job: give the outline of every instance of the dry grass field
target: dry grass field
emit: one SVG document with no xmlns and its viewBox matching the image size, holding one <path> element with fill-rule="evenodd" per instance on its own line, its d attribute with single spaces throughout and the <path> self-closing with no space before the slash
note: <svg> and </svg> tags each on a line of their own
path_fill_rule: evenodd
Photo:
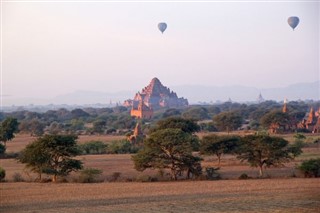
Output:
<svg viewBox="0 0 320 213">
<path fill-rule="evenodd" d="M 304 153 L 292 162 L 281 168 L 272 168 L 267 170 L 268 179 L 255 179 L 258 175 L 257 169 L 249 167 L 246 163 L 239 162 L 234 156 L 226 155 L 222 157 L 220 173 L 223 179 L 218 181 L 190 181 L 141 183 L 127 181 L 136 179 L 141 180 L 146 176 L 159 177 L 157 171 L 151 170 L 141 173 L 134 170 L 130 154 L 115 155 L 84 155 L 77 158 L 83 161 L 85 167 L 96 168 L 103 170 L 100 180 L 104 182 L 91 184 L 72 183 L 79 175 L 78 173 L 72 173 L 68 179 L 71 183 L 60 183 L 56 184 L 50 183 L 34 183 L 35 175 L 24 169 L 24 165 L 18 163 L 13 159 L 1 159 L 0 164 L 6 171 L 6 182 L 0 184 L 0 213 L 5 212 L 319 212 L 320 206 L 320 179 L 305 179 L 301 173 L 295 168 L 303 160 L 320 156 L 320 147 L 313 145 L 303 149 Z M 27 135 L 18 135 L 13 141 L 8 143 L 8 152 L 18 152 L 27 144 L 35 139 Z M 79 143 L 94 140 L 100 140 L 107 142 L 120 139 L 124 137 L 110 136 L 80 136 Z M 202 167 L 217 167 L 216 156 L 205 157 Z M 15 182 L 13 177 L 15 173 L 20 173 L 26 182 Z M 109 182 L 115 172 L 121 173 L 118 182 Z M 237 180 L 243 172 L 254 178 L 247 180 Z M 293 175 L 299 177 L 293 179 Z"/>
<path fill-rule="evenodd" d="M 0 192 L 1 200 L 0 204 L 1 212 L 28 212 L 32 213 L 41 212 L 114 212 L 227 212 L 300 212 L 319 212 L 320 206 L 320 179 L 306 179 L 296 178 L 294 179 L 274 179 L 203 181 L 164 182 L 144 183 L 113 183 L 81 184 L 63 183 L 59 184 L 45 183 L 1 183 L 1 187 Z"/>
</svg>

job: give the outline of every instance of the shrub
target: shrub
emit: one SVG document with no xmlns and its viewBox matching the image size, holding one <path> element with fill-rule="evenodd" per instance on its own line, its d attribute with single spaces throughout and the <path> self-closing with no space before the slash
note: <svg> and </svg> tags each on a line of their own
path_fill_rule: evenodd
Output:
<svg viewBox="0 0 320 213">
<path fill-rule="evenodd" d="M 217 180 L 221 179 L 221 177 L 219 173 L 217 173 L 217 169 L 218 170 L 221 168 L 208 167 L 204 170 L 206 170 L 206 176 L 208 180 Z"/>
<path fill-rule="evenodd" d="M 81 183 L 89 183 L 100 182 L 102 181 L 97 178 L 102 174 L 102 170 L 93 168 L 86 168 L 84 169 L 80 172 L 79 181 Z"/>
<path fill-rule="evenodd" d="M 251 179 L 251 177 L 249 177 L 246 173 L 242 173 L 239 177 L 238 179 L 242 180 Z"/>
<path fill-rule="evenodd" d="M 4 180 L 6 174 L 5 170 L 1 167 L 0 168 L 0 182 Z"/>
<path fill-rule="evenodd" d="M 105 144 L 101 141 L 89 141 L 89 142 L 82 144 L 81 144 L 78 146 L 81 151 L 82 154 L 106 154 L 107 144 Z"/>
<path fill-rule="evenodd" d="M 115 172 L 110 176 L 112 177 L 111 181 L 116 181 L 120 178 L 121 174 L 120 172 Z"/>
<path fill-rule="evenodd" d="M 137 153 L 139 149 L 139 147 L 132 144 L 129 141 L 125 140 L 120 140 L 116 141 L 112 141 L 107 148 L 107 153 L 110 154 L 124 154 Z"/>
<path fill-rule="evenodd" d="M 12 177 L 14 182 L 24 182 L 25 181 L 22 176 L 21 174 L 16 172 L 17 173 L 14 173 Z"/>
<path fill-rule="evenodd" d="M 4 154 L 6 150 L 6 147 L 2 144 L 0 142 L 0 155 Z"/>
<path fill-rule="evenodd" d="M 142 174 L 143 175 L 138 175 L 140 176 L 136 177 L 136 182 L 157 182 L 158 180 L 157 178 L 149 176 L 150 175 L 146 175 Z"/>
<path fill-rule="evenodd" d="M 315 158 L 317 159 L 312 159 L 304 161 L 302 163 L 299 167 L 299 169 L 303 172 L 305 177 L 320 177 L 320 158 Z"/>
</svg>

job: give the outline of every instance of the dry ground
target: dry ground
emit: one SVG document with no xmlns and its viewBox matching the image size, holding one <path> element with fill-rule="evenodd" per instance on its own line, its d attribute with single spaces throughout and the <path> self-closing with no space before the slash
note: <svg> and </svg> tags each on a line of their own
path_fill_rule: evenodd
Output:
<svg viewBox="0 0 320 213">
<path fill-rule="evenodd" d="M 30 212 L 34 213 L 39 212 L 112 212 L 203 212 L 301 212 L 319 212 L 320 206 L 320 179 L 314 179 L 290 178 L 290 179 L 231 180 L 211 181 L 156 182 L 152 183 L 113 183 L 81 184 L 63 183 L 59 184 L 45 183 L 1 183 L 0 194 L 1 201 L 0 206 L 1 212 Z"/>
<path fill-rule="evenodd" d="M 6 169 L 6 183 L 0 183 L 0 213 L 9 212 L 141 212 L 319 212 L 320 206 L 320 179 L 291 178 L 292 174 L 302 178 L 298 170 L 294 169 L 302 160 L 320 156 L 320 148 L 315 146 L 304 149 L 304 154 L 282 168 L 267 169 L 267 174 L 271 176 L 271 179 L 236 180 L 243 172 L 254 178 L 258 176 L 257 169 L 251 168 L 245 163 L 239 162 L 234 156 L 228 155 L 222 157 L 220 173 L 223 179 L 231 180 L 209 181 L 154 182 L 150 183 L 124 182 L 129 179 L 148 175 L 157 177 L 157 172 L 152 170 L 141 173 L 134 170 L 130 155 L 87 155 L 77 157 L 84 162 L 85 167 L 92 167 L 104 170 L 101 179 L 108 182 L 114 172 L 121 172 L 120 182 L 88 184 L 72 183 L 61 183 L 57 184 L 47 183 L 34 183 L 30 182 L 16 183 L 12 182 L 14 173 L 20 173 L 26 181 L 33 181 L 36 176 L 24 170 L 24 165 L 18 163 L 13 159 L 0 159 L 0 166 Z M 8 143 L 8 151 L 16 152 L 22 150 L 26 144 L 36 139 L 26 135 L 18 135 L 13 141 Z M 81 143 L 92 140 L 102 140 L 106 142 L 122 138 L 99 136 L 81 136 L 79 140 Z M 218 165 L 215 156 L 206 157 L 202 165 L 205 167 Z M 72 174 L 69 180 L 77 178 L 78 174 Z"/>
</svg>

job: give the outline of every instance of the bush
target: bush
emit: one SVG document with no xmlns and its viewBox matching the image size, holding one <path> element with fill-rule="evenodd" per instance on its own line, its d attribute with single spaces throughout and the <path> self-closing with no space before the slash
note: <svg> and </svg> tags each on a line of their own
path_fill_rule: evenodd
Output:
<svg viewBox="0 0 320 213">
<path fill-rule="evenodd" d="M 114 182 L 118 180 L 120 178 L 121 174 L 120 172 L 115 172 L 110 176 L 112 177 L 111 181 L 115 181 Z"/>
<path fill-rule="evenodd" d="M 315 158 L 317 159 L 312 159 L 304 161 L 302 163 L 299 167 L 299 169 L 303 172 L 305 177 L 320 177 L 320 158 Z"/>
<path fill-rule="evenodd" d="M 102 170 L 93 168 L 86 168 L 81 171 L 80 172 L 79 180 L 77 180 L 81 183 L 88 183 L 103 182 L 97 178 L 102 174 Z"/>
<path fill-rule="evenodd" d="M 82 144 L 78 145 L 79 149 L 80 149 L 82 154 L 106 154 L 107 144 L 105 144 L 101 141 L 89 141 L 89 142 Z"/>
<path fill-rule="evenodd" d="M 126 140 L 120 140 L 118 141 L 112 141 L 109 145 L 107 149 L 107 153 L 110 154 L 124 154 L 137 153 L 139 149 L 139 147 L 132 144 L 128 141 Z"/>
<path fill-rule="evenodd" d="M 4 154 L 6 150 L 6 147 L 2 144 L 0 142 L 0 155 Z"/>
<path fill-rule="evenodd" d="M 4 180 L 6 174 L 5 170 L 1 167 L 0 168 L 0 182 Z"/>
<path fill-rule="evenodd" d="M 221 177 L 219 173 L 217 171 L 221 168 L 208 167 L 204 170 L 206 170 L 206 178 L 209 180 L 217 180 L 221 179 Z"/>
<path fill-rule="evenodd" d="M 21 174 L 16 172 L 17 173 L 14 173 L 12 177 L 14 182 L 24 182 L 25 181 L 22 176 Z"/>
<path fill-rule="evenodd" d="M 157 182 L 158 180 L 157 178 L 149 176 L 150 175 L 146 175 L 142 174 L 142 175 L 137 176 L 135 181 L 138 182 Z"/>
<path fill-rule="evenodd" d="M 251 177 L 250 177 L 245 173 L 244 173 L 240 175 L 238 179 L 242 180 L 251 179 Z"/>
</svg>

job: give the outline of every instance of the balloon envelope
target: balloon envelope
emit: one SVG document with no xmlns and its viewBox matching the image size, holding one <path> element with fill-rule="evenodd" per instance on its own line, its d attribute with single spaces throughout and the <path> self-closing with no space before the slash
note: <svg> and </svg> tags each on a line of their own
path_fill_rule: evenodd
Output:
<svg viewBox="0 0 320 213">
<path fill-rule="evenodd" d="M 293 30 L 296 28 L 299 23 L 299 18 L 295 16 L 290 17 L 288 19 L 288 23 Z"/>
<path fill-rule="evenodd" d="M 167 26 L 167 24 L 163 22 L 162 22 L 158 24 L 158 28 L 162 33 L 166 30 Z"/>
</svg>

